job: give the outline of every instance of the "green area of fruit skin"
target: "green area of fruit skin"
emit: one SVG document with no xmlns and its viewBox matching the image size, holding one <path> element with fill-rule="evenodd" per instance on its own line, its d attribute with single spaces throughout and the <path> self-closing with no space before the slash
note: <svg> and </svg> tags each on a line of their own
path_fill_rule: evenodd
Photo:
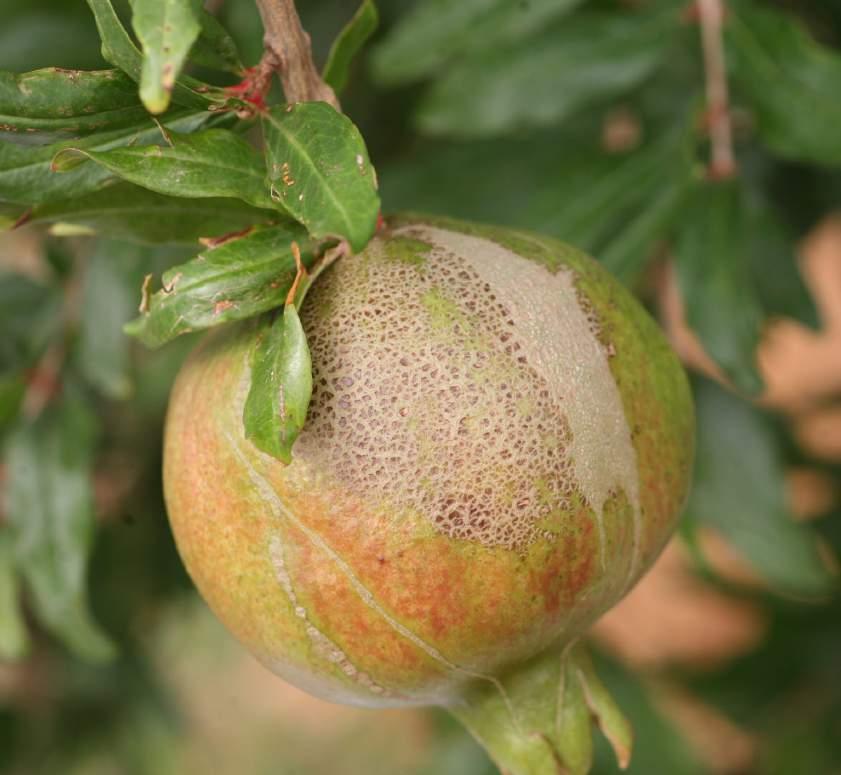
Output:
<svg viewBox="0 0 841 775">
<path fill-rule="evenodd" d="M 257 322 L 231 326 L 207 336 L 185 365 L 173 389 L 165 437 L 164 481 L 168 511 L 180 553 L 199 590 L 230 630 L 272 670 L 302 688 L 329 700 L 362 705 L 451 704 L 476 685 L 493 685 L 496 676 L 549 647 L 571 642 L 600 614 L 620 598 L 653 561 L 672 532 L 688 488 L 695 426 L 687 378 L 654 322 L 624 288 L 591 259 L 560 242 L 520 232 L 415 216 L 393 219 L 361 255 L 339 261 L 319 279 L 301 310 L 309 338 L 342 349 L 341 332 L 353 323 L 352 335 L 404 347 L 392 310 L 411 303 L 428 316 L 405 347 L 420 347 L 417 332 L 426 330 L 425 347 L 437 347 L 442 365 L 458 369 L 467 358 L 483 359 L 482 376 L 470 382 L 483 396 L 506 384 L 505 368 L 518 368 L 481 329 L 479 318 L 442 282 L 424 302 L 411 296 L 440 267 L 423 233 L 430 228 L 486 239 L 544 267 L 547 286 L 558 273 L 571 271 L 581 308 L 587 310 L 618 390 L 636 461 L 641 526 L 638 558 L 629 559 L 633 498 L 615 487 L 603 505 L 605 554 L 601 556 L 593 509 L 580 492 L 573 492 L 562 507 L 551 508 L 552 479 L 536 477 L 532 485 L 545 511 L 537 532 L 511 545 L 448 535 L 421 505 L 440 496 L 434 480 L 418 481 L 412 498 L 388 489 L 392 479 L 379 481 L 372 461 L 349 447 L 325 444 L 325 412 L 310 423 L 295 447 L 293 464 L 287 467 L 255 449 L 243 436 L 242 409 L 249 384 L 249 356 L 262 327 Z M 412 393 L 396 395 L 395 414 L 371 416 L 364 396 L 349 404 L 346 420 L 363 419 L 377 429 L 383 449 L 410 450 L 425 471 L 437 460 L 449 470 L 450 481 L 462 485 L 452 470 L 466 468 L 465 481 L 494 491 L 489 497 L 503 519 L 525 471 L 508 472 L 500 459 L 454 459 L 446 434 L 423 435 L 431 417 L 464 417 L 468 437 L 484 414 L 430 390 Z M 511 403 L 512 425 L 504 431 L 513 446 L 531 401 Z M 367 363 L 365 377 L 374 382 L 391 367 L 386 354 Z M 390 322 L 379 331 L 375 300 L 387 290 L 396 306 L 382 314 Z M 339 379 L 353 373 L 352 363 L 337 375 L 321 374 L 315 348 L 314 379 Z M 404 281 L 399 287 L 382 284 L 399 263 Z M 571 438 L 563 420 L 545 443 Z M 508 381 L 535 380 L 530 364 Z M 394 382 L 380 381 L 382 394 L 394 389 Z M 341 460 L 346 468 L 325 466 L 324 460 Z M 548 337 L 556 324 L 544 321 Z"/>
</svg>

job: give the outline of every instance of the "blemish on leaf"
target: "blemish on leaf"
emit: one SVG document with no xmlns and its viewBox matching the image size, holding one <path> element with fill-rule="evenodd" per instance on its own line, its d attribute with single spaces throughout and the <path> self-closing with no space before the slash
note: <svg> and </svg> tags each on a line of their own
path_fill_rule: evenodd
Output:
<svg viewBox="0 0 841 775">
<path fill-rule="evenodd" d="M 151 273 L 145 275 L 143 281 L 141 289 L 141 301 L 138 310 L 141 314 L 149 313 L 151 296 L 151 285 L 153 277 Z"/>
<path fill-rule="evenodd" d="M 180 271 L 172 279 L 169 283 L 163 283 L 162 288 L 163 291 L 168 294 L 174 292 L 177 284 L 179 282 L 183 275 Z"/>
</svg>

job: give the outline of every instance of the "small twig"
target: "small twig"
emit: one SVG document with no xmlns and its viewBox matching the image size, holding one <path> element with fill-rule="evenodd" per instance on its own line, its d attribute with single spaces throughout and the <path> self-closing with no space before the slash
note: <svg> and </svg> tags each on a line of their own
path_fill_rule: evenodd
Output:
<svg viewBox="0 0 841 775">
<path fill-rule="evenodd" d="M 290 103 L 305 101 L 324 101 L 340 111 L 339 103 L 331 87 L 324 82 L 313 60 L 310 38 L 301 25 L 293 0 L 255 0 L 265 28 L 264 43 L 265 53 L 261 68 L 267 67 L 279 74 L 286 99 Z"/>
<path fill-rule="evenodd" d="M 307 278 L 307 271 L 303 263 L 299 246 L 296 241 L 292 241 L 290 248 L 296 264 L 296 275 L 288 293 L 285 302 L 286 306 L 294 304 L 300 283 Z"/>
<path fill-rule="evenodd" d="M 721 179 L 732 177 L 737 172 L 733 149 L 732 127 L 729 109 L 729 97 L 722 29 L 725 15 L 724 0 L 697 0 L 697 8 L 699 17 L 706 81 L 707 116 L 711 145 L 711 161 L 709 170 L 710 178 Z"/>
</svg>

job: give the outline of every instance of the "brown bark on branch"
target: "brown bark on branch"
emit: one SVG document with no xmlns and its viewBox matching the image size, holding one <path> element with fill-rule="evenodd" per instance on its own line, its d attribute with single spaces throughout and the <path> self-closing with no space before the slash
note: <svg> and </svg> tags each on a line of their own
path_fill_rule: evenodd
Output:
<svg viewBox="0 0 841 775">
<path fill-rule="evenodd" d="M 737 170 L 734 155 L 724 46 L 722 30 L 725 16 L 724 0 L 697 0 L 697 8 L 701 31 L 701 35 L 706 81 L 707 118 L 711 145 L 711 161 L 709 171 L 710 176 L 716 179 L 732 177 Z"/>
<path fill-rule="evenodd" d="M 313 60 L 310 38 L 302 27 L 293 0 L 256 0 L 265 30 L 264 42 L 265 52 L 262 66 L 267 65 L 279 74 L 286 99 L 290 103 L 305 101 L 324 101 L 340 111 L 340 105 L 331 87 L 324 82 Z"/>
</svg>

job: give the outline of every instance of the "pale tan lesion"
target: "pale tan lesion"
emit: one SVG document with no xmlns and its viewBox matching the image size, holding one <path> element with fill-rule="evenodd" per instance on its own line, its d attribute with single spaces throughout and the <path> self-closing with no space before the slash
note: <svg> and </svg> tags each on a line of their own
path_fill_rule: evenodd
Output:
<svg viewBox="0 0 841 775">
<path fill-rule="evenodd" d="M 610 354 L 601 343 L 592 319 L 592 311 L 582 306 L 572 270 L 563 268 L 555 273 L 489 240 L 425 225 L 414 232 L 449 255 L 456 255 L 477 272 L 481 280 L 503 298 L 509 315 L 514 321 L 512 333 L 519 343 L 528 365 L 540 374 L 551 391 L 553 400 L 568 423 L 571 435 L 568 450 L 574 470 L 574 481 L 597 516 L 600 535 L 600 565 L 607 566 L 603 511 L 612 490 L 618 486 L 625 491 L 633 508 L 634 522 L 633 561 L 629 565 L 628 578 L 633 577 L 639 562 L 641 547 L 641 516 L 637 460 L 621 397 L 609 364 Z"/>
</svg>

